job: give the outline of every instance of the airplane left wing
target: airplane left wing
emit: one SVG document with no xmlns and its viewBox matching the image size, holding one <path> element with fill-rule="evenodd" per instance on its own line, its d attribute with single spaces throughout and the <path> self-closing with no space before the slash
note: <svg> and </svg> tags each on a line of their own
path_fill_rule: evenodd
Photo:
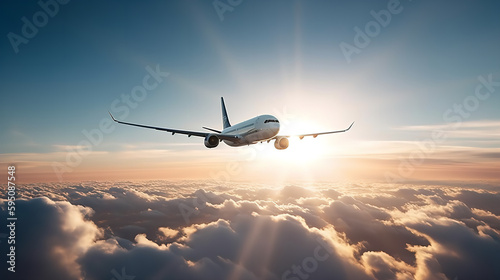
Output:
<svg viewBox="0 0 500 280">
<path fill-rule="evenodd" d="M 239 138 L 237 137 L 239 136 L 216 133 L 199 132 L 175 129 L 167 128 L 160 127 L 150 126 L 139 124 L 131 123 L 120 121 L 114 118 L 112 114 L 108 112 L 111 116 L 112 120 L 118 123 L 128 125 L 144 128 L 153 129 L 162 131 L 171 132 L 173 136 L 175 133 L 181 134 L 188 135 L 188 137 L 195 136 L 201 137 L 205 137 L 210 134 L 216 135 L 219 139 L 226 140 L 233 140 Z"/>
</svg>

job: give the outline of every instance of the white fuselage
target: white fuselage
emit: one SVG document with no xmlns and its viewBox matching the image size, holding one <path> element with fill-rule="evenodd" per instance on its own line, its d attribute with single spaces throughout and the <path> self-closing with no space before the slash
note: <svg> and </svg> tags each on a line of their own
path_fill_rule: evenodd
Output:
<svg viewBox="0 0 500 280">
<path fill-rule="evenodd" d="M 271 115 L 261 115 L 256 117 L 224 129 L 221 134 L 232 135 L 237 135 L 239 138 L 236 140 L 223 140 L 224 143 L 230 146 L 241 146 L 248 145 L 268 140 L 272 138 L 278 134 L 280 127 L 279 120 L 278 122 L 277 118 Z"/>
</svg>

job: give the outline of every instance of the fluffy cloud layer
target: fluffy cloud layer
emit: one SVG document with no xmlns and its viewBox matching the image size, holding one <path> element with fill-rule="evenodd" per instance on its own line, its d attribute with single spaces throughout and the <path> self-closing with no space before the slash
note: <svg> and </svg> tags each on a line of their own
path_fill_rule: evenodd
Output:
<svg viewBox="0 0 500 280">
<path fill-rule="evenodd" d="M 340 186 L 323 184 L 304 186 L 293 185 L 282 187 L 242 185 L 222 186 L 205 183 L 172 183 L 155 181 L 144 183 L 89 183 L 77 185 L 25 185 L 18 190 L 21 197 L 17 202 L 16 253 L 16 279 L 116 279 L 202 279 L 478 279 L 500 279 L 500 194 L 495 186 L 485 190 L 462 187 L 430 186 L 367 185 L 349 184 Z M 4 199 L 0 219 L 5 221 L 7 214 Z M 0 239 L 2 252 L 7 252 L 5 239 Z M 3 253 L 0 262 L 7 263 Z"/>
</svg>

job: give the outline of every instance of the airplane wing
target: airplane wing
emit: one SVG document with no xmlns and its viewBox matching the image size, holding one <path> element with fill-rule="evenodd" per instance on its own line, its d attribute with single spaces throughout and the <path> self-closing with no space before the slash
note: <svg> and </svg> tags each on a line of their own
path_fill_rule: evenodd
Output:
<svg viewBox="0 0 500 280">
<path fill-rule="evenodd" d="M 352 122 L 350 126 L 347 129 L 334 131 L 324 132 L 312 133 L 296 135 L 278 135 L 273 138 L 273 139 L 283 137 L 287 138 L 292 137 L 298 137 L 301 139 L 302 139 L 307 136 L 312 136 L 315 138 L 319 135 L 329 134 L 347 132 L 353 126 L 354 122 Z"/>
<path fill-rule="evenodd" d="M 195 136 L 201 137 L 205 137 L 210 134 L 211 134 L 215 135 L 219 137 L 219 139 L 226 140 L 233 140 L 238 138 L 238 136 L 218 133 L 211 133 L 201 132 L 182 130 L 166 128 L 150 126 L 139 124 L 125 122 L 117 120 L 116 120 L 110 112 L 107 112 L 111 115 L 112 120 L 118 123 L 128 125 L 145 128 L 158 130 L 162 131 L 171 132 L 173 136 L 175 133 L 188 135 L 188 137 Z"/>
</svg>

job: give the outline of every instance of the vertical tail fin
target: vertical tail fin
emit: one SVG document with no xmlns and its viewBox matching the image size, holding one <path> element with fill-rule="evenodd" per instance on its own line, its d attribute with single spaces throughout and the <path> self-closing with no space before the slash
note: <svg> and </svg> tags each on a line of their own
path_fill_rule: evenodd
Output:
<svg viewBox="0 0 500 280">
<path fill-rule="evenodd" d="M 223 97 L 221 97 L 222 116 L 223 125 L 223 129 L 225 129 L 231 126 L 227 113 Z"/>
</svg>

